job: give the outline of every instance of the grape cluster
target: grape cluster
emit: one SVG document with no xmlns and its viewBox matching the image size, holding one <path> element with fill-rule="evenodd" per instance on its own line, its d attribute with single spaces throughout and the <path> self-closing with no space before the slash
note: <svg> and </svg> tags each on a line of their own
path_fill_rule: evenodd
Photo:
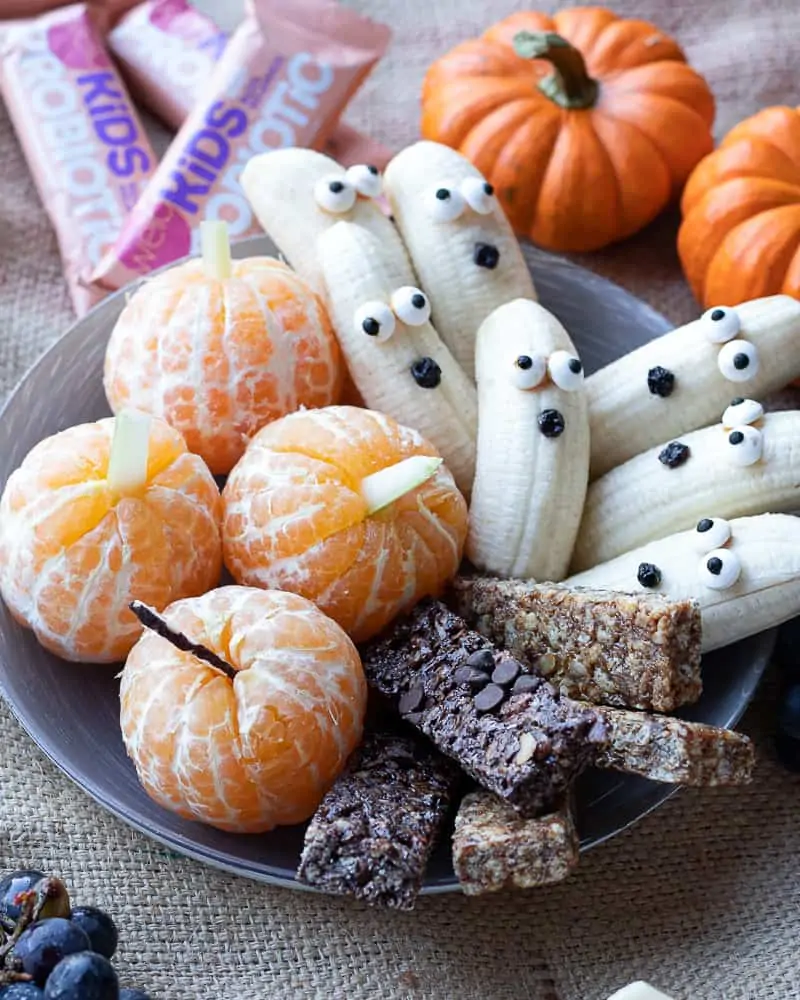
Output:
<svg viewBox="0 0 800 1000">
<path fill-rule="evenodd" d="M 67 887 L 61 880 L 35 870 L 19 870 L 0 878 L 0 1000 L 151 1000 L 142 990 L 121 987 L 111 960 L 117 948 L 118 934 L 114 921 L 107 913 L 93 906 L 72 907 Z"/>
</svg>

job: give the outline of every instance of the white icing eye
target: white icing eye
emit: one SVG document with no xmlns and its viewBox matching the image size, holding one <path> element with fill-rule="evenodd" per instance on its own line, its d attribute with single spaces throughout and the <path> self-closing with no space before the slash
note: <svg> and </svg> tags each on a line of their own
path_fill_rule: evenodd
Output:
<svg viewBox="0 0 800 1000">
<path fill-rule="evenodd" d="M 383 342 L 389 339 L 395 330 L 396 322 L 394 312 L 383 302 L 376 300 L 365 303 L 354 314 L 354 326 L 359 333 L 363 333 L 378 342 Z"/>
<path fill-rule="evenodd" d="M 476 212 L 482 215 L 488 215 L 493 211 L 496 202 L 493 186 L 481 178 L 472 176 L 464 179 L 460 186 L 460 191 L 467 204 Z"/>
<path fill-rule="evenodd" d="M 696 526 L 697 540 L 697 549 L 702 552 L 707 552 L 712 549 L 717 549 L 727 544 L 731 537 L 732 531 L 730 524 L 727 520 L 720 518 L 702 518 Z"/>
<path fill-rule="evenodd" d="M 712 590 L 724 590 L 733 586 L 738 580 L 741 574 L 741 564 L 737 555 L 729 549 L 717 548 L 704 555 L 699 566 L 699 574 L 701 583 Z"/>
<path fill-rule="evenodd" d="M 357 164 L 348 168 L 345 175 L 347 180 L 360 195 L 370 198 L 375 198 L 380 196 L 382 192 L 382 177 L 377 167 L 365 164 Z"/>
<path fill-rule="evenodd" d="M 356 189 L 346 177 L 336 176 L 328 176 L 317 181 L 314 187 L 314 197 L 318 205 L 325 211 L 335 214 L 342 214 L 352 209 L 356 201 L 357 194 Z"/>
<path fill-rule="evenodd" d="M 428 205 L 431 216 L 435 222 L 452 222 L 464 213 L 466 206 L 464 198 L 458 189 L 443 185 L 439 185 L 430 191 L 427 197 Z"/>
<path fill-rule="evenodd" d="M 763 406 L 755 400 L 738 397 L 732 401 L 723 414 L 722 423 L 725 428 L 731 428 L 742 425 L 747 425 L 755 423 L 763 417 L 764 413 Z"/>
<path fill-rule="evenodd" d="M 725 307 L 716 307 L 708 310 L 700 317 L 706 337 L 713 343 L 724 343 L 731 340 L 737 336 L 740 330 L 740 321 L 737 313 L 733 309 Z"/>
<path fill-rule="evenodd" d="M 738 466 L 749 466 L 755 464 L 761 459 L 763 450 L 763 434 L 759 429 L 746 425 L 742 425 L 732 429 L 727 435 L 728 453 L 734 464 Z"/>
<path fill-rule="evenodd" d="M 532 390 L 542 383 L 547 372 L 547 362 L 544 357 L 537 355 L 521 355 L 516 358 L 513 366 L 511 379 L 514 386 L 522 390 Z"/>
<path fill-rule="evenodd" d="M 730 381 L 737 382 L 744 382 L 756 376 L 759 369 L 759 360 L 757 348 L 750 342 L 738 339 L 727 343 L 721 348 L 718 357 L 718 366 L 723 376 Z"/>
<path fill-rule="evenodd" d="M 581 362 L 578 358 L 566 351 L 556 351 L 549 357 L 548 368 L 551 379 L 556 386 L 565 391 L 575 391 L 580 387 L 583 381 L 583 367 Z"/>
<path fill-rule="evenodd" d="M 392 293 L 391 304 L 392 309 L 399 320 L 409 326 L 422 326 L 429 320 L 431 313 L 430 305 L 426 295 L 417 288 L 410 286 L 403 286 Z"/>
</svg>

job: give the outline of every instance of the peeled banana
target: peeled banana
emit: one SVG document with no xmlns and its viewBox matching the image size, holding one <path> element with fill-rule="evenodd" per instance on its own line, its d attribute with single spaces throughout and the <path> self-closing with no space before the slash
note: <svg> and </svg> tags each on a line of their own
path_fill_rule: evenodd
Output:
<svg viewBox="0 0 800 1000">
<path fill-rule="evenodd" d="M 560 581 L 567 573 L 587 488 L 589 453 L 589 429 L 583 371 L 570 337 L 555 317 L 533 300 L 518 299 L 496 309 L 478 329 L 476 360 L 479 417 L 476 472 L 470 509 L 470 530 L 465 553 L 476 568 L 498 576 Z"/>
<path fill-rule="evenodd" d="M 461 490 L 468 497 L 474 477 L 477 422 L 476 389 L 454 359 L 430 323 L 430 305 L 426 294 L 414 285 L 415 277 L 398 234 L 392 228 L 387 239 L 373 228 L 353 221 L 340 221 L 320 233 L 313 252 L 318 260 L 331 318 L 350 373 L 367 406 L 416 429 L 437 447 Z"/>
<path fill-rule="evenodd" d="M 757 516 L 737 518 L 730 521 L 711 515 L 700 518 L 695 528 L 650 543 L 567 579 L 568 585 L 604 588 L 632 593 L 651 589 L 679 599 L 696 599 L 701 608 L 703 652 L 713 650 L 778 625 L 800 614 L 800 517 L 784 514 L 762 514 Z"/>
<path fill-rule="evenodd" d="M 591 434 L 591 479 L 595 479 L 654 445 L 710 424 L 736 395 L 758 399 L 800 377 L 800 302 L 784 294 L 749 301 L 734 308 L 720 307 L 709 309 L 699 319 L 650 342 L 594 373 L 587 380 Z"/>
<path fill-rule="evenodd" d="M 461 367 L 473 378 L 476 333 L 481 323 L 497 307 L 518 298 L 537 299 L 533 283 L 514 233 L 485 178 L 463 155 L 445 145 L 423 140 L 401 151 L 387 165 L 384 176 L 384 188 L 397 224 L 421 284 L 432 300 L 433 324 Z"/>
<path fill-rule="evenodd" d="M 772 512 L 788 512 L 800 509 L 800 411 L 765 413 L 758 402 L 739 398 L 726 411 L 721 422 L 657 446 L 614 468 L 589 486 L 571 567 L 572 572 L 580 572 L 671 533 L 692 527 L 709 508 L 726 518 Z"/>
<path fill-rule="evenodd" d="M 382 181 L 380 174 L 365 166 L 356 166 L 346 169 L 328 156 L 309 149 L 285 148 L 256 155 L 247 162 L 241 174 L 241 185 L 258 221 L 294 270 L 318 291 L 323 287 L 316 252 L 316 239 L 324 231 L 343 219 L 353 221 L 375 233 L 378 239 L 397 240 L 395 228 L 375 200 L 381 191 Z"/>
</svg>

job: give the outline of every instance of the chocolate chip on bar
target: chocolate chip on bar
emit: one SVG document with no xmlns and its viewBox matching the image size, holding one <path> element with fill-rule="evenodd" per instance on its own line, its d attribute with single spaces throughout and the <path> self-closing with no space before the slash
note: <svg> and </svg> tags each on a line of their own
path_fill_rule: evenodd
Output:
<svg viewBox="0 0 800 1000">
<path fill-rule="evenodd" d="M 642 776 L 655 781 L 682 785 L 707 787 L 745 784 L 750 782 L 755 761 L 754 747 L 750 739 L 743 734 L 701 723 L 689 722 L 680 719 L 600 706 L 595 707 L 607 725 L 610 738 L 607 748 L 598 755 L 597 766 Z"/>
<path fill-rule="evenodd" d="M 406 735 L 370 734 L 351 757 L 346 768 L 322 800 L 307 829 L 297 877 L 301 883 L 329 893 L 347 895 L 376 906 L 407 910 L 412 909 L 422 884 L 426 863 L 441 831 L 458 778 L 458 769 L 431 747 Z"/>
<path fill-rule="evenodd" d="M 606 742 L 605 727 L 592 707 L 578 707 L 543 681 L 528 690 L 514 693 L 514 685 L 521 667 L 508 653 L 491 651 L 494 674 L 507 682 L 499 685 L 486 673 L 486 685 L 477 688 L 466 679 L 465 669 L 476 670 L 478 662 L 489 665 L 486 639 L 468 628 L 466 623 L 439 601 L 424 600 L 413 612 L 363 649 L 362 658 L 368 682 L 392 701 L 406 720 L 419 728 L 441 751 L 457 761 L 474 780 L 503 799 L 522 815 L 533 817 L 553 808 L 580 772 L 593 761 Z M 422 687 L 424 698 L 408 694 Z"/>
<path fill-rule="evenodd" d="M 538 671 L 567 696 L 591 702 L 665 712 L 698 700 L 702 689 L 700 668 L 701 622 L 698 604 L 688 600 L 673 600 L 657 593 L 629 594 L 475 576 L 457 578 L 452 593 L 453 609 L 490 641 L 507 650 L 528 671 Z"/>
<path fill-rule="evenodd" d="M 465 895 L 475 895 L 513 888 L 530 888 L 563 880 L 576 868 L 579 858 L 579 841 L 570 808 L 564 801 L 555 811 L 536 819 L 523 819 L 508 805 L 491 793 L 477 792 L 465 796 L 457 813 L 452 843 L 452 854 L 454 870 Z"/>
</svg>

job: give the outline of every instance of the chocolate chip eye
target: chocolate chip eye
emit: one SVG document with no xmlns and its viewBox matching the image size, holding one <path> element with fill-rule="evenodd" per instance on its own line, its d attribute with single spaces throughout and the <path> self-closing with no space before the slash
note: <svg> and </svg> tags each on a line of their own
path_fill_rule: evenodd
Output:
<svg viewBox="0 0 800 1000">
<path fill-rule="evenodd" d="M 357 310 L 354 316 L 354 326 L 357 331 L 366 335 L 378 342 L 384 342 L 391 337 L 395 329 L 396 323 L 395 316 L 391 309 L 383 302 L 377 300 L 366 303 Z"/>
<path fill-rule="evenodd" d="M 482 243 L 476 243 L 473 255 L 473 260 L 476 265 L 493 271 L 499 263 L 500 255 L 498 248 L 492 244 Z"/>
<path fill-rule="evenodd" d="M 354 187 L 358 194 L 370 198 L 377 198 L 382 192 L 382 178 L 376 167 L 365 164 L 357 164 L 348 168 L 345 175 L 350 184 Z"/>
<path fill-rule="evenodd" d="M 702 518 L 696 526 L 696 547 L 704 552 L 724 546 L 731 538 L 732 530 L 729 522 L 721 518 Z"/>
<path fill-rule="evenodd" d="M 440 384 L 442 375 L 440 365 L 432 358 L 428 357 L 424 357 L 416 360 L 411 366 L 410 371 L 417 384 L 422 388 L 431 389 L 436 387 Z"/>
<path fill-rule="evenodd" d="M 659 586 L 662 579 L 662 575 L 660 569 L 654 564 L 644 562 L 639 565 L 637 573 L 637 579 L 641 586 L 651 589 Z"/>
<path fill-rule="evenodd" d="M 334 214 L 344 214 L 354 206 L 357 195 L 356 189 L 346 176 L 343 177 L 330 176 L 321 178 L 314 186 L 314 197 L 320 208 L 327 212 Z"/>
<path fill-rule="evenodd" d="M 741 565 L 738 556 L 730 549 L 717 548 L 707 553 L 700 562 L 699 571 L 700 580 L 707 587 L 714 590 L 725 590 L 733 586 L 738 580 L 741 574 Z"/>
<path fill-rule="evenodd" d="M 739 317 L 735 310 L 727 307 L 718 307 L 707 310 L 701 317 L 700 324 L 708 340 L 715 343 L 724 343 L 733 339 L 739 334 L 741 326 Z"/>
<path fill-rule="evenodd" d="M 550 357 L 548 363 L 548 370 L 553 383 L 562 390 L 569 392 L 579 389 L 583 382 L 583 367 L 580 360 L 566 351 L 556 351 Z"/>
<path fill-rule="evenodd" d="M 540 356 L 521 355 L 516 358 L 512 369 L 511 380 L 513 385 L 520 390 L 532 390 L 541 384 L 545 377 L 547 370 L 547 363 L 544 357 Z"/>
<path fill-rule="evenodd" d="M 759 370 L 759 358 L 757 348 L 751 342 L 736 339 L 726 343 L 721 349 L 718 356 L 718 367 L 723 376 L 730 381 L 741 382 L 749 380 L 755 377 Z"/>
<path fill-rule="evenodd" d="M 437 222 L 452 222 L 461 216 L 465 210 L 466 204 L 463 196 L 457 188 L 439 185 L 432 190 L 427 197 L 428 209 L 433 220 Z"/>
<path fill-rule="evenodd" d="M 755 400 L 738 397 L 732 401 L 723 414 L 722 423 L 724 427 L 729 428 L 737 426 L 754 424 L 764 416 L 763 406 Z"/>
<path fill-rule="evenodd" d="M 478 214 L 487 215 L 493 211 L 495 205 L 494 190 L 493 186 L 479 177 L 472 176 L 464 179 L 460 186 L 460 191 L 467 204 Z"/>
<path fill-rule="evenodd" d="M 659 454 L 658 458 L 661 463 L 671 470 L 684 464 L 689 458 L 691 453 L 689 446 L 677 441 L 673 441 L 666 445 Z"/>
<path fill-rule="evenodd" d="M 673 393 L 675 382 L 675 375 L 667 369 L 661 366 L 656 366 L 649 370 L 647 380 L 648 388 L 651 394 L 664 398 L 668 397 Z"/>
<path fill-rule="evenodd" d="M 743 424 L 730 431 L 727 440 L 729 446 L 728 453 L 734 464 L 738 466 L 749 466 L 755 464 L 761 459 L 763 451 L 763 434 L 758 428 Z"/>
<path fill-rule="evenodd" d="M 421 326 L 428 322 L 431 312 L 430 305 L 426 296 L 418 289 L 412 286 L 403 286 L 393 293 L 391 299 L 391 306 L 397 318 L 408 326 Z"/>
</svg>

